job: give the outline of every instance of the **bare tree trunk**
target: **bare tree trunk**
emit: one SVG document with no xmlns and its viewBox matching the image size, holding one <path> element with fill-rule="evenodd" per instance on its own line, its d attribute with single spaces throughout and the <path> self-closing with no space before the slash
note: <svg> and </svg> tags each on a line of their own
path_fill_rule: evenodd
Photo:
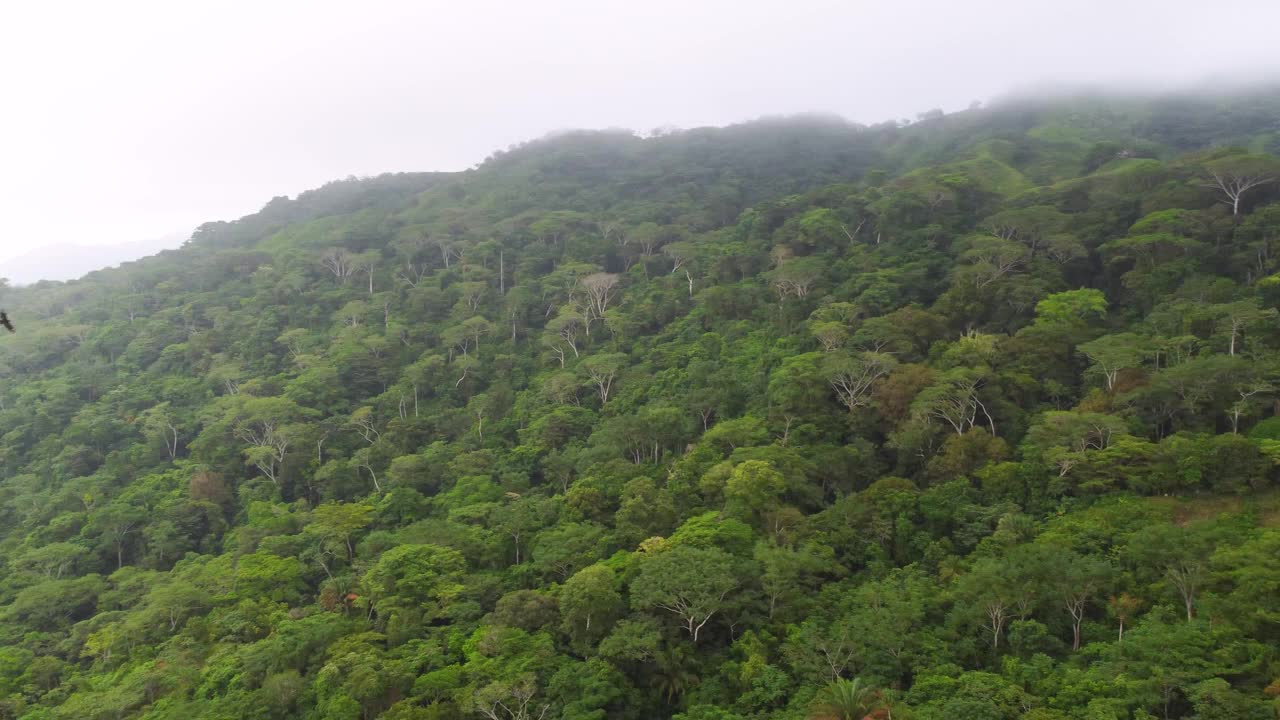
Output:
<svg viewBox="0 0 1280 720">
<path fill-rule="evenodd" d="M 166 423 L 167 426 L 172 435 L 172 441 L 170 442 L 168 437 L 166 437 L 166 448 L 172 462 L 176 457 L 176 452 L 178 441 L 178 435 L 177 428 L 171 423 Z"/>
</svg>

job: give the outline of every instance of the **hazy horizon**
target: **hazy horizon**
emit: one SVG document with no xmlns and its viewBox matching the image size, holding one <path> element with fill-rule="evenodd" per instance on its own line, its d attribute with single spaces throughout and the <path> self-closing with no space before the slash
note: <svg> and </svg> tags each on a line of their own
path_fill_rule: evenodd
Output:
<svg viewBox="0 0 1280 720">
<path fill-rule="evenodd" d="M 112 246 L 188 231 L 209 220 L 230 220 L 255 211 L 273 196 L 296 194 L 334 179 L 401 171 L 462 170 L 513 144 L 572 129 L 722 126 L 768 116 L 821 111 L 869 125 L 938 108 L 951 112 L 1007 95 L 1086 86 L 1133 92 L 1273 80 L 1278 66 L 1266 38 L 1280 7 L 1229 0 L 1214 7 L 1217 17 L 1251 16 L 1247 25 L 1205 23 L 1200 7 L 1189 2 L 1085 3 L 1057 13 L 1003 0 L 906 6 L 812 1 L 755 4 L 654 2 L 641 6 L 577 2 L 444 4 L 385 1 L 354 8 L 335 3 L 231 3 L 204 8 L 143 1 L 123 8 L 73 3 L 73 10 L 35 6 L 12 9 L 0 37 L 0 72 L 11 111 L 0 120 L 7 171 L 0 180 L 9 230 L 0 246 L 1 261 L 54 245 Z M 1185 51 L 1194 36 L 1195 58 Z"/>
</svg>

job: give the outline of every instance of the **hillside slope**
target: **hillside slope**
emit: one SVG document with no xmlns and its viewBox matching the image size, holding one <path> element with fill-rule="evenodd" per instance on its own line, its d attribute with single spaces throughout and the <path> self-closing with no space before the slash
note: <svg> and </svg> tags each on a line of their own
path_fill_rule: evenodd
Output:
<svg viewBox="0 0 1280 720">
<path fill-rule="evenodd" d="M 183 248 L 77 280 L 4 291 L 19 332 L 0 339 L 0 606 L 0 716 L 31 718 L 733 719 L 740 718 L 1273 718 L 1280 685 L 1280 501 L 1274 491 L 1280 459 L 1279 190 L 1277 151 L 1278 92 L 1219 97 L 1022 100 L 903 125 L 858 126 L 816 115 L 642 138 L 619 132 L 574 132 L 512 148 L 463 173 L 409 174 L 336 182 L 237 221 L 205 224 Z"/>
</svg>

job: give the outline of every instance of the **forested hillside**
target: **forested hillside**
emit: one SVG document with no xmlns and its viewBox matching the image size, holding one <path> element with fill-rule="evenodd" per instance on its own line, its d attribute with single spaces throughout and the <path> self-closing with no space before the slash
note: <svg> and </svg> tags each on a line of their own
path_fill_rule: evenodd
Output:
<svg viewBox="0 0 1280 720">
<path fill-rule="evenodd" d="M 0 339 L 0 717 L 37 719 L 738 720 L 757 718 L 968 720 L 1275 719 L 1280 686 L 1280 163 L 1280 91 L 1206 97 L 1011 100 L 988 108 L 867 127 L 817 115 L 641 137 L 621 132 L 564 133 L 496 154 L 473 170 L 338 181 L 237 221 L 205 224 L 183 248 L 82 279 L 3 292 L 18 332 Z"/>
</svg>

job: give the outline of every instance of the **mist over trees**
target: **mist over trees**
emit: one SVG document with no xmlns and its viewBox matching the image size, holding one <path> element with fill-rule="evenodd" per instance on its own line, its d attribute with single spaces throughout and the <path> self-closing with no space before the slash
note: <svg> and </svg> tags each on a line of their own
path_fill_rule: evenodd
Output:
<svg viewBox="0 0 1280 720">
<path fill-rule="evenodd" d="M 1052 720 L 1274 718 L 1280 693 L 1280 418 L 1280 171 L 1280 94 L 1263 91 L 1221 97 L 1029 99 L 866 127 L 819 115 L 667 133 L 571 132 L 513 147 L 469 171 L 340 180 L 235 221 L 204 224 L 182 248 L 74 281 L 5 290 L 4 305 L 20 331 L 0 338 L 0 718 L 514 720 L 868 718 Z"/>
</svg>

